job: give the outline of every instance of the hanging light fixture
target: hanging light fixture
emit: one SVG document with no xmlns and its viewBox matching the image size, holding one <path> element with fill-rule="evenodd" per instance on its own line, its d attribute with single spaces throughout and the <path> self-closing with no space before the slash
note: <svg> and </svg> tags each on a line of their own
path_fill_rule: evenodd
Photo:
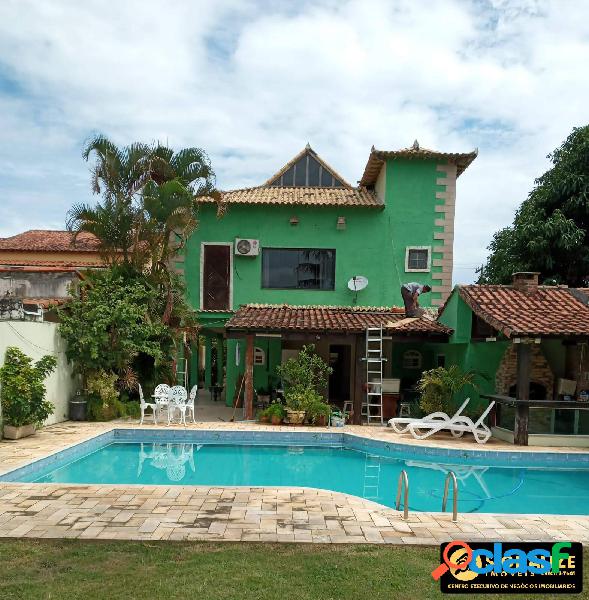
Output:
<svg viewBox="0 0 589 600">
<path fill-rule="evenodd" d="M 336 229 L 339 230 L 345 230 L 346 228 L 346 218 L 343 216 L 339 216 L 337 220 Z"/>
</svg>

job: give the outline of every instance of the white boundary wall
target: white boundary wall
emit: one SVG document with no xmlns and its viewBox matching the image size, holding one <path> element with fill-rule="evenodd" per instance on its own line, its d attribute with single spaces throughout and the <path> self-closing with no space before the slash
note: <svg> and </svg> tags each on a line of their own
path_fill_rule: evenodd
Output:
<svg viewBox="0 0 589 600">
<path fill-rule="evenodd" d="M 45 381 L 46 397 L 54 406 L 54 411 L 45 422 L 46 425 L 60 422 L 68 419 L 68 404 L 70 399 L 75 393 L 77 386 L 76 378 L 72 378 L 72 369 L 65 356 L 65 343 L 58 332 L 58 324 L 49 322 L 9 321 L 0 321 L 0 366 L 4 363 L 6 348 L 10 346 L 16 346 L 35 361 L 47 354 L 52 354 L 56 356 L 58 361 L 57 368 Z"/>
</svg>

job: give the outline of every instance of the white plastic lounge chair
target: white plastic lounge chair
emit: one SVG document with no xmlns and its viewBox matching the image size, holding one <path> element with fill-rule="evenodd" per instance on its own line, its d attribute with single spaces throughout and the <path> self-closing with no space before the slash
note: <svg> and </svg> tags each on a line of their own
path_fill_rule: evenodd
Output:
<svg viewBox="0 0 589 600">
<path fill-rule="evenodd" d="M 180 422 L 186 425 L 187 391 L 183 386 L 173 386 L 170 390 L 168 396 L 168 426 L 176 411 L 180 411 Z"/>
<path fill-rule="evenodd" d="M 472 433 L 477 443 L 482 444 L 486 443 L 491 436 L 491 430 L 484 424 L 484 420 L 496 402 L 491 402 L 487 408 L 475 423 L 468 416 L 455 416 L 449 421 L 433 423 L 431 422 L 413 423 L 409 425 L 409 430 L 415 439 L 425 439 L 440 431 L 449 430 L 454 437 L 459 437 L 466 433 Z"/>
<path fill-rule="evenodd" d="M 149 403 L 145 402 L 145 401 L 141 384 L 138 383 L 138 388 L 140 399 L 141 417 L 140 424 L 143 424 L 146 409 L 150 408 L 152 411 L 152 415 L 154 424 L 157 424 L 157 403 Z"/>
<path fill-rule="evenodd" d="M 415 418 L 399 417 L 390 419 L 388 423 L 396 433 L 404 433 L 408 432 L 412 424 L 419 424 L 430 423 L 434 425 L 446 423 L 451 421 L 458 417 L 466 407 L 470 400 L 468 397 L 452 417 L 443 412 L 435 412 L 421 418 Z"/>
<path fill-rule="evenodd" d="M 196 423 L 195 418 L 195 404 L 198 387 L 197 385 L 194 385 L 190 391 L 189 398 L 186 404 L 186 412 L 192 414 L 192 419 L 193 423 Z"/>
</svg>

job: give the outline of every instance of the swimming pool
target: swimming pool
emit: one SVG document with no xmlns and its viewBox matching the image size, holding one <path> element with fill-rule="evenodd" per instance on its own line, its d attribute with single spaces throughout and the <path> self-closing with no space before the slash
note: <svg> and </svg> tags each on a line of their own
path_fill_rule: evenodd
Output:
<svg viewBox="0 0 589 600">
<path fill-rule="evenodd" d="M 398 475 L 403 468 L 407 471 L 410 483 L 409 508 L 416 511 L 440 511 L 446 472 L 453 470 L 458 478 L 460 512 L 557 514 L 589 514 L 589 454 L 573 454 L 473 451 L 452 450 L 375 441 L 349 434 L 327 433 L 273 434 L 269 432 L 219 432 L 164 430 L 116 430 L 1 476 L 0 480 L 47 483 L 233 486 L 270 487 L 284 486 L 320 488 L 355 495 L 390 507 L 394 506 Z"/>
</svg>

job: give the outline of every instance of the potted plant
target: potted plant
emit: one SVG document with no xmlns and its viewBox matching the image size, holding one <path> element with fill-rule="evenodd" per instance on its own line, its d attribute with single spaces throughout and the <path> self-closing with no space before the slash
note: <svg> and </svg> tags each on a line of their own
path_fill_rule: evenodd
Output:
<svg viewBox="0 0 589 600">
<path fill-rule="evenodd" d="M 347 412 L 337 407 L 331 407 L 331 425 L 335 427 L 343 427 L 345 424 L 348 417 L 349 416 Z"/>
<path fill-rule="evenodd" d="M 273 425 L 279 425 L 283 422 L 286 413 L 285 409 L 281 403 L 277 402 L 271 404 L 266 410 L 268 414 L 270 421 Z"/>
<path fill-rule="evenodd" d="M 309 422 L 317 426 L 326 426 L 331 413 L 331 407 L 323 401 L 321 397 L 319 397 L 309 403 L 306 413 Z"/>
<path fill-rule="evenodd" d="M 0 369 L 1 401 L 4 424 L 4 436 L 9 439 L 20 439 L 34 434 L 37 426 L 41 424 L 53 411 L 53 405 L 45 399 L 46 390 L 44 384 L 45 379 L 56 367 L 57 361 L 54 356 L 46 355 L 34 364 L 31 358 L 26 355 L 17 347 L 7 347 L 4 364 Z"/>
<path fill-rule="evenodd" d="M 321 399 L 321 391 L 325 389 L 331 369 L 320 356 L 316 354 L 314 345 L 305 345 L 296 357 L 288 359 L 285 363 L 278 366 L 277 370 L 284 383 L 286 404 L 287 422 L 291 424 L 302 424 L 305 418 L 307 407 L 319 397 Z"/>
<path fill-rule="evenodd" d="M 472 386 L 475 390 L 479 388 L 474 380 L 478 373 L 471 371 L 463 372 L 457 365 L 453 365 L 447 368 L 440 367 L 423 372 L 417 386 L 421 393 L 420 404 L 421 410 L 426 414 L 430 414 L 436 412 L 442 412 L 449 413 L 452 407 L 451 404 L 454 397 L 457 394 L 466 386 Z"/>
<path fill-rule="evenodd" d="M 267 407 L 266 409 L 262 410 L 258 413 L 258 419 L 260 423 L 269 423 L 270 421 L 270 415 Z"/>
</svg>

